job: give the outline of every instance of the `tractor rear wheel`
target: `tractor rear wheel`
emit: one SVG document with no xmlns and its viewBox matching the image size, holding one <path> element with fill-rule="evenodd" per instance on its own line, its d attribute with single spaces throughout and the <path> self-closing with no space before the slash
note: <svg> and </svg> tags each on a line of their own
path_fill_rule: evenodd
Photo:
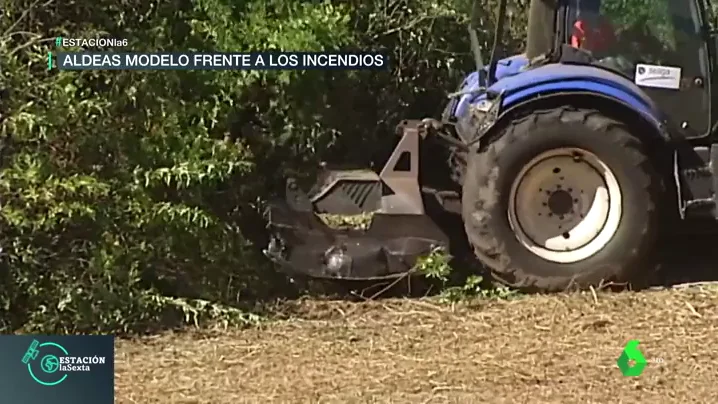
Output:
<svg viewBox="0 0 718 404">
<path fill-rule="evenodd" d="M 491 144 L 469 154 L 462 195 L 463 215 L 466 232 L 477 256 L 490 269 L 497 280 L 519 289 L 549 292 L 600 285 L 608 282 L 631 283 L 633 287 L 641 287 L 652 278 L 664 182 L 652 165 L 643 144 L 621 123 L 593 110 L 563 107 L 555 109 L 535 112 L 512 121 Z"/>
</svg>

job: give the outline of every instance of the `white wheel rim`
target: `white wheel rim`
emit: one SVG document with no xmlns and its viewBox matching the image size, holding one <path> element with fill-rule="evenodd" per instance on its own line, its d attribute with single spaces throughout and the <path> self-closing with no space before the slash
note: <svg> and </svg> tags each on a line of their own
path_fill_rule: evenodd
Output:
<svg viewBox="0 0 718 404">
<path fill-rule="evenodd" d="M 620 187 L 614 173 L 594 154 L 578 148 L 561 148 L 542 153 L 526 164 L 514 181 L 510 193 L 508 214 L 509 222 L 519 242 L 536 255 L 548 261 L 559 263 L 573 263 L 587 259 L 600 251 L 611 241 L 618 229 L 622 212 L 622 196 Z"/>
</svg>

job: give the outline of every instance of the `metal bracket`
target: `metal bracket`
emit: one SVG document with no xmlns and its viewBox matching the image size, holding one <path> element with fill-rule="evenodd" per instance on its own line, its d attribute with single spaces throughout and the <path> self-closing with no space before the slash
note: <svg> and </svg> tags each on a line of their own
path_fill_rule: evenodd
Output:
<svg viewBox="0 0 718 404">
<path fill-rule="evenodd" d="M 385 186 L 382 193 L 381 207 L 383 212 L 389 214 L 411 214 L 420 215 L 424 214 L 424 206 L 419 183 L 419 163 L 420 139 L 426 136 L 423 123 L 418 120 L 404 120 L 398 128 L 402 133 L 402 137 L 384 167 L 379 176 Z"/>
</svg>

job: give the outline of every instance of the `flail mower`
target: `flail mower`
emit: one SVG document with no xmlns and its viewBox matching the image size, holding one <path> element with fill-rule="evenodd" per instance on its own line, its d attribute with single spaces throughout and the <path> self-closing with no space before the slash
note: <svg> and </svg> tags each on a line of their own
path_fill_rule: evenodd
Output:
<svg viewBox="0 0 718 404">
<path fill-rule="evenodd" d="M 653 0 L 631 11 L 629 0 L 531 0 L 525 53 L 501 59 L 496 56 L 499 41 L 495 39 L 489 64 L 485 66 L 477 37 L 479 4 L 475 2 L 469 29 L 476 68 L 450 97 L 441 119 L 405 120 L 398 125 L 399 143 L 381 172 L 326 170 L 314 187 L 306 193 L 289 180 L 285 200 L 271 204 L 269 212 L 273 238 L 264 253 L 286 270 L 314 278 L 341 280 L 376 280 L 404 276 L 420 258 L 438 247 L 450 250 L 461 237 L 479 261 L 500 281 L 515 288 L 548 292 L 615 282 L 639 286 L 652 277 L 661 238 L 682 222 L 716 220 L 718 113 L 714 85 L 718 46 L 712 10 L 707 0 Z M 508 1 L 500 1 L 495 38 L 504 31 Z M 447 174 L 440 184 L 428 184 L 428 175 L 446 169 Z M 452 213 L 461 218 L 460 234 L 446 226 Z"/>
</svg>

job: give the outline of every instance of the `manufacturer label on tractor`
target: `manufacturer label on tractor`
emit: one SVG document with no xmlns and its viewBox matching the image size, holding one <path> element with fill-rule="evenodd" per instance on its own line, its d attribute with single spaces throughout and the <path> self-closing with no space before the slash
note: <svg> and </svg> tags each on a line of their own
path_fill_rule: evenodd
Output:
<svg viewBox="0 0 718 404">
<path fill-rule="evenodd" d="M 672 89 L 680 89 L 681 75 L 681 68 L 675 67 L 641 64 L 636 65 L 635 79 L 635 83 L 640 86 L 657 88 Z"/>
</svg>

